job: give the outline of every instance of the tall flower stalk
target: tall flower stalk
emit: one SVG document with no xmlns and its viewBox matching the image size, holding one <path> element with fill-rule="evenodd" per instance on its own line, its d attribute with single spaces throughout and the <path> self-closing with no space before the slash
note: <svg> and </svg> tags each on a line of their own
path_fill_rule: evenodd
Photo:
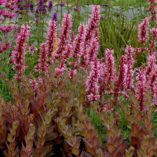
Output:
<svg viewBox="0 0 157 157">
<path fill-rule="evenodd" d="M 17 36 L 16 41 L 16 45 L 14 50 L 12 51 L 11 56 L 11 61 L 14 66 L 14 70 L 16 71 L 16 76 L 17 80 L 21 80 L 25 71 L 26 66 L 25 64 L 25 60 L 26 50 L 27 44 L 30 34 L 30 27 L 27 25 L 23 25 L 22 27 L 21 25 L 20 31 Z"/>
<path fill-rule="evenodd" d="M 138 38 L 139 42 L 143 44 L 144 45 L 147 43 L 149 35 L 149 20 L 150 19 L 146 18 L 139 24 L 138 29 Z"/>
<path fill-rule="evenodd" d="M 90 74 L 87 80 L 86 84 L 87 90 L 86 88 L 87 92 L 87 99 L 90 101 L 95 101 L 99 100 L 100 97 L 99 92 L 99 78 L 100 78 L 99 74 L 100 68 L 100 64 L 98 60 L 96 58 L 91 64 L 91 69 Z"/>
<path fill-rule="evenodd" d="M 67 44 L 70 37 L 70 36 L 72 29 L 72 22 L 71 15 L 69 14 L 65 14 L 63 20 L 62 25 L 62 29 L 59 37 L 58 48 L 56 52 L 56 58 L 62 58 L 63 54 L 63 52 L 65 49 L 65 45 Z"/>
<path fill-rule="evenodd" d="M 48 57 L 49 61 L 47 62 L 52 63 L 52 57 L 54 56 L 53 54 L 55 50 L 55 49 L 57 46 L 57 25 L 56 20 L 53 19 L 55 18 L 52 18 L 49 23 L 48 33 L 47 35 L 46 44 L 48 53 Z"/>
</svg>

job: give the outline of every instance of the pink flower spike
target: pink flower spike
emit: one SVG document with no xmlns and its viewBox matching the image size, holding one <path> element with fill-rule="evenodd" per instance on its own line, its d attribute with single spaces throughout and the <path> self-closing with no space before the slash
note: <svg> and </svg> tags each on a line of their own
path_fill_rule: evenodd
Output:
<svg viewBox="0 0 157 157">
<path fill-rule="evenodd" d="M 48 53 L 47 49 L 46 45 L 47 47 L 46 43 L 44 43 L 40 45 L 40 54 L 39 61 L 36 67 L 36 70 L 40 72 L 44 72 L 44 74 L 48 75 L 49 74 L 48 67 Z"/>
<path fill-rule="evenodd" d="M 139 102 L 140 111 L 144 111 L 145 107 L 144 103 L 145 101 L 145 95 L 147 88 L 146 81 L 146 77 L 144 69 L 141 69 L 138 74 L 137 78 L 136 89 L 136 95 L 137 99 Z"/>
<path fill-rule="evenodd" d="M 55 49 L 55 45 L 57 44 L 57 25 L 56 21 L 52 18 L 49 23 L 48 32 L 46 41 L 48 52 L 48 56 L 49 62 L 48 60 L 49 64 L 52 63 L 52 59 L 53 53 Z"/>
<path fill-rule="evenodd" d="M 95 28 L 97 28 L 99 26 L 100 18 L 100 6 L 98 5 L 94 5 L 96 6 L 93 6 L 91 18 L 88 24 L 88 26 L 90 29 Z"/>
<path fill-rule="evenodd" d="M 104 82 L 108 87 L 111 83 L 111 82 L 115 81 L 115 64 L 114 51 L 109 49 L 106 49 L 104 53 L 105 61 L 105 77 L 104 75 L 105 82 Z"/>
<path fill-rule="evenodd" d="M 150 55 L 148 57 L 147 65 L 146 70 L 146 74 L 147 82 L 151 83 L 149 82 L 151 82 L 151 77 L 152 79 L 154 72 L 155 74 L 156 64 L 156 52 L 155 52 Z"/>
<path fill-rule="evenodd" d="M 138 38 L 139 42 L 143 43 L 141 44 L 146 44 L 148 40 L 149 34 L 148 30 L 149 26 L 149 22 L 148 18 L 146 18 L 139 24 L 138 29 Z"/>
<path fill-rule="evenodd" d="M 65 14 L 63 20 L 62 24 L 62 28 L 61 33 L 59 38 L 59 42 L 58 46 L 59 46 L 56 52 L 56 58 L 58 58 L 62 59 L 63 55 L 64 54 L 62 54 L 65 49 L 65 47 L 69 38 L 70 38 L 70 36 L 72 29 L 72 22 L 71 15 L 69 14 Z"/>
<path fill-rule="evenodd" d="M 90 74 L 86 82 L 86 86 L 87 96 L 88 101 L 95 101 L 99 100 L 100 96 L 99 91 L 100 93 L 99 88 L 100 88 L 99 86 L 100 72 L 99 74 L 100 68 L 100 64 L 98 60 L 96 60 L 92 62 L 91 65 L 91 69 Z"/>
<path fill-rule="evenodd" d="M 118 91 L 123 91 L 126 87 L 126 81 L 127 75 L 128 65 L 126 63 L 126 57 L 124 54 L 121 58 L 121 60 L 119 70 L 119 74 L 117 82 L 117 85 L 119 89 Z"/>
<path fill-rule="evenodd" d="M 97 59 L 98 52 L 99 48 L 99 43 L 97 39 L 94 38 L 93 37 L 89 46 L 86 51 L 86 59 L 85 57 L 86 61 L 86 65 L 91 64 L 89 63 Z"/>
<path fill-rule="evenodd" d="M 85 40 L 86 42 L 91 39 L 91 36 L 92 38 L 93 34 L 96 34 L 98 27 L 99 29 L 100 15 L 100 6 L 99 5 L 95 5 L 93 8 L 92 13 L 92 15 L 89 21 L 88 20 L 86 35 Z"/>
<path fill-rule="evenodd" d="M 84 25 L 80 25 L 78 29 L 78 34 L 76 38 L 76 41 L 74 43 L 74 50 L 73 57 L 76 58 L 81 57 L 83 54 L 83 50 L 84 52 L 83 48 L 85 40 L 85 38 L 86 30 Z"/>
<path fill-rule="evenodd" d="M 133 78 L 133 72 L 134 60 L 133 56 L 134 50 L 131 46 L 128 45 L 125 50 L 126 54 L 127 66 L 128 70 L 127 68 L 126 81 L 126 89 L 131 89 L 133 86 L 133 81 L 132 76 Z"/>
<path fill-rule="evenodd" d="M 71 44 L 67 44 L 65 47 L 65 51 L 63 51 L 63 56 L 62 58 L 65 62 L 70 56 L 71 58 L 72 54 L 73 48 Z"/>
<path fill-rule="evenodd" d="M 24 72 L 25 70 L 25 60 L 26 48 L 27 44 L 30 34 L 30 27 L 27 25 L 22 25 L 19 34 L 17 35 L 16 42 L 16 46 L 14 50 L 12 51 L 11 56 L 11 61 L 14 65 L 14 68 L 17 73 L 16 78 L 18 79 L 16 80 L 21 80 Z"/>
<path fill-rule="evenodd" d="M 115 87 L 114 92 L 115 102 L 114 102 L 116 105 L 119 97 L 119 94 L 123 92 L 126 88 L 126 83 L 127 73 L 128 65 L 126 63 L 126 57 L 124 54 L 121 58 L 119 69 L 119 74 L 117 79 L 115 83 Z"/>
</svg>

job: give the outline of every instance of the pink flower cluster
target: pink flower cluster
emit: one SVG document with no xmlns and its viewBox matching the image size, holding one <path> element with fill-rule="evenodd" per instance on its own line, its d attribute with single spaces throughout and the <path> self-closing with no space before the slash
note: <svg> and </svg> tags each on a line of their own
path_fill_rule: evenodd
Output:
<svg viewBox="0 0 157 157">
<path fill-rule="evenodd" d="M 155 52 L 151 54 L 148 56 L 148 58 L 146 70 L 146 76 L 147 84 L 151 86 L 152 86 L 152 84 L 153 78 L 156 72 L 156 53 Z"/>
<path fill-rule="evenodd" d="M 126 54 L 126 62 L 127 66 L 126 79 L 126 87 L 127 89 L 131 89 L 133 86 L 133 80 L 132 79 L 133 75 L 134 61 L 134 57 L 133 59 L 134 53 L 134 48 L 130 47 L 132 46 L 127 46 L 125 50 Z"/>
<path fill-rule="evenodd" d="M 104 83 L 107 87 L 108 86 L 112 83 L 111 82 L 115 80 L 115 61 L 113 53 L 113 50 L 106 49 L 105 52 L 105 70 L 104 81 L 105 79 Z"/>
<path fill-rule="evenodd" d="M 146 79 L 145 70 L 143 69 L 141 69 L 138 74 L 137 78 L 136 91 L 136 95 L 139 102 L 139 106 L 141 111 L 144 111 L 146 109 L 144 104 L 145 100 L 145 95 L 147 87 L 146 89 L 147 85 L 146 87 Z"/>
<path fill-rule="evenodd" d="M 42 45 L 41 43 L 40 50 L 39 63 L 37 64 L 36 69 L 36 70 L 40 72 L 44 72 L 46 74 L 50 73 L 48 71 L 48 52 L 46 43 L 43 43 Z"/>
<path fill-rule="evenodd" d="M 100 62 L 96 59 L 92 62 L 91 63 L 91 69 L 90 74 L 86 82 L 87 98 L 89 101 L 95 101 L 99 100 L 100 97 L 99 92 L 99 88 L 100 88 L 98 84 L 99 83 L 100 75 Z"/>
<path fill-rule="evenodd" d="M 85 40 L 86 42 L 90 40 L 94 34 L 95 35 L 96 35 L 99 27 L 100 15 L 100 6 L 94 6 L 93 8 L 92 15 L 89 21 L 88 20 L 86 35 Z"/>
<path fill-rule="evenodd" d="M 132 91 L 135 95 L 139 103 L 139 107 L 140 111 L 144 111 L 147 109 L 145 104 L 146 100 L 146 94 L 147 90 L 152 91 L 153 97 L 153 104 L 157 106 L 157 71 L 156 58 L 156 54 L 155 52 L 149 55 L 147 60 L 147 64 L 144 66 L 137 68 L 136 73 L 135 74 L 134 68 L 135 70 L 134 64 L 135 60 L 134 57 L 134 53 L 135 49 L 128 45 L 125 50 L 125 54 L 121 57 L 120 63 L 118 71 L 117 71 L 115 67 L 113 51 L 108 49 L 105 50 L 105 59 L 104 61 L 100 61 L 96 58 L 94 62 L 91 62 L 91 70 L 86 82 L 87 95 L 88 101 L 102 101 L 103 94 L 108 93 L 113 94 L 114 98 L 114 104 L 116 105 L 118 102 L 120 96 L 122 95 L 128 98 L 128 94 Z M 137 77 L 134 76 L 137 72 Z M 101 102 L 102 105 L 105 102 Z M 118 74 L 117 78 L 116 74 Z"/>
<path fill-rule="evenodd" d="M 127 71 L 128 67 L 126 63 L 126 58 L 124 54 L 121 58 L 120 63 L 119 69 L 119 73 L 115 83 L 114 94 L 115 99 L 115 103 L 116 103 L 118 98 L 122 91 L 123 92 L 126 88 L 127 73 Z"/>
<path fill-rule="evenodd" d="M 139 42 L 143 43 L 141 44 L 146 44 L 148 40 L 149 34 L 149 28 L 148 30 L 149 26 L 149 22 L 148 18 L 146 18 L 142 21 L 143 22 L 139 24 L 138 29 L 138 38 Z"/>
<path fill-rule="evenodd" d="M 40 53 L 38 63 L 35 68 L 38 72 L 43 73 L 49 76 L 50 72 L 49 70 L 50 64 L 54 63 L 56 65 L 55 72 L 55 77 L 58 78 L 62 76 L 66 72 L 68 72 L 70 80 L 77 74 L 80 69 L 87 73 L 89 72 L 89 75 L 86 81 L 86 85 L 87 99 L 89 102 L 94 101 L 98 101 L 102 104 L 104 104 L 104 94 L 108 94 L 112 95 L 114 100 L 113 103 L 116 105 L 119 101 L 121 96 L 129 97 L 130 91 L 134 93 L 139 103 L 139 107 L 141 111 L 145 111 L 145 105 L 146 93 L 149 89 L 153 94 L 153 103 L 157 106 L 156 99 L 157 93 L 156 78 L 157 74 L 156 57 L 156 53 L 153 51 L 151 51 L 148 57 L 146 64 L 136 69 L 134 66 L 135 62 L 136 53 L 138 48 L 134 48 L 129 45 L 126 46 L 124 55 L 122 55 L 119 63 L 119 67 L 116 67 L 115 62 L 114 51 L 109 49 L 105 49 L 103 59 L 99 59 L 98 56 L 100 45 L 99 46 L 100 41 L 98 28 L 100 19 L 100 6 L 94 6 L 92 16 L 86 25 L 80 24 L 77 35 L 73 34 L 72 29 L 72 20 L 70 15 L 65 14 L 62 24 L 61 32 L 59 35 L 59 42 L 57 39 L 57 25 L 55 20 L 50 20 L 47 34 L 46 39 L 40 46 Z M 25 70 L 25 60 L 26 48 L 27 42 L 29 38 L 29 26 L 25 25 L 26 26 L 22 26 L 16 40 L 16 47 L 12 54 L 12 60 L 15 69 L 17 73 L 17 79 L 20 81 Z M 138 49 L 144 51 L 150 50 L 148 46 L 152 46 L 147 43 L 149 39 L 149 18 L 145 18 L 139 26 L 138 29 L 138 39 L 142 44 L 142 48 Z M 157 31 L 155 27 L 150 30 L 154 40 L 157 36 Z M 31 81 L 33 90 L 37 89 L 37 81 Z M 137 78 L 135 76 L 137 71 Z"/>
<path fill-rule="evenodd" d="M 14 26 L 0 26 L 0 32 L 8 33 L 14 30 Z"/>
<path fill-rule="evenodd" d="M 97 59 L 98 52 L 99 48 L 99 44 L 98 39 L 94 38 L 92 38 L 89 48 L 88 46 L 86 50 L 86 56 L 87 54 L 86 59 L 86 65 L 91 64 L 89 63 Z"/>
<path fill-rule="evenodd" d="M 56 43 L 57 45 L 57 27 L 56 29 L 57 24 L 55 20 L 53 19 L 51 19 L 49 23 L 49 25 L 47 37 L 46 41 L 47 49 L 48 53 L 49 63 L 52 63 L 52 58 L 55 48 Z"/>
<path fill-rule="evenodd" d="M 69 40 L 67 39 L 70 39 L 70 36 L 72 28 L 72 22 L 71 15 L 69 14 L 65 14 L 63 20 L 62 24 L 62 28 L 59 39 L 58 48 L 56 52 L 56 58 L 61 58 L 63 57 L 63 53 L 66 47 L 66 44 L 67 46 Z"/>
<path fill-rule="evenodd" d="M 62 65 L 58 65 L 60 66 L 56 68 L 56 76 L 61 76 L 65 70 L 66 69 L 68 70 L 69 74 L 69 78 L 73 78 L 73 77 L 77 72 L 79 67 L 83 66 L 81 67 L 87 68 L 89 64 L 97 58 L 97 56 L 99 48 L 99 42 L 98 31 L 100 16 L 100 7 L 98 6 L 94 6 L 92 16 L 87 25 L 83 25 L 81 24 L 78 29 L 78 34 L 76 37 L 72 32 L 72 23 L 71 16 L 67 14 L 64 15 L 64 19 L 63 19 L 61 32 L 59 38 L 58 48 L 55 52 L 55 60 L 60 60 Z M 70 69 L 66 67 L 68 63 L 71 67 Z M 71 58 L 73 58 L 71 62 L 66 62 Z"/>
<path fill-rule="evenodd" d="M 107 49 L 105 49 L 104 54 L 104 58 L 105 58 L 102 62 L 101 60 L 100 69 L 100 78 L 99 82 L 100 86 L 100 95 L 102 99 L 104 92 L 106 92 L 109 88 L 110 90 L 111 82 L 112 84 L 115 80 L 115 61 L 113 53 L 113 50 Z"/>
<path fill-rule="evenodd" d="M 78 29 L 78 36 L 77 34 L 75 41 L 74 39 L 74 44 L 73 57 L 75 58 L 79 58 L 83 55 L 84 49 L 83 50 L 85 39 L 86 29 L 85 25 L 83 25 L 81 24 Z"/>
<path fill-rule="evenodd" d="M 30 34 L 30 27 L 27 25 L 22 25 L 19 34 L 17 35 L 16 42 L 16 46 L 14 50 L 12 51 L 11 56 L 11 61 L 14 65 L 14 69 L 15 69 L 17 73 L 16 78 L 19 80 L 21 80 L 24 72 L 25 70 L 25 58 L 26 50 L 27 42 L 29 38 Z"/>
</svg>

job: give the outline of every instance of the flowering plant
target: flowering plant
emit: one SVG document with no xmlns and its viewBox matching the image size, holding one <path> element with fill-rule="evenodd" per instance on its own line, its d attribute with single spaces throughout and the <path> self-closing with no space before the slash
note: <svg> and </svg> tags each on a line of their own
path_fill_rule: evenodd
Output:
<svg viewBox="0 0 157 157">
<path fill-rule="evenodd" d="M 28 49 L 28 43 L 31 36 L 31 27 L 27 24 L 19 26 L 16 33 L 16 42 L 14 48 L 11 48 L 10 62 L 15 72 L 15 77 L 7 81 L 12 98 L 10 102 L 1 97 L 0 100 L 0 152 L 3 156 L 14 157 L 20 156 L 23 157 L 37 156 L 38 157 L 49 156 L 100 157 L 152 157 L 157 155 L 157 140 L 154 133 L 155 125 L 152 119 L 156 116 L 157 98 L 157 77 L 156 54 L 156 27 L 151 28 L 151 23 L 155 24 L 152 17 L 152 13 L 139 24 L 137 37 L 142 47 L 135 47 L 127 45 L 118 65 L 115 63 L 114 50 L 109 49 L 105 49 L 103 58 L 98 57 L 100 46 L 100 41 L 99 24 L 101 19 L 100 14 L 100 6 L 94 6 L 91 17 L 86 24 L 80 24 L 77 35 L 72 31 L 73 26 L 71 14 L 65 14 L 62 23 L 61 29 L 58 31 L 56 20 L 52 17 L 49 23 L 45 38 L 38 49 L 39 56 L 34 67 L 34 73 L 25 76 L 27 53 L 30 49 Z M 88 115 L 88 112 L 94 112 L 99 119 L 104 130 L 105 138 L 104 144 L 97 128 L 92 122 Z M 136 59 L 143 54 L 147 56 L 147 62 L 135 67 Z M 10 1 L 0 1 L 0 4 L 6 4 Z M 155 1 L 149 1 L 150 5 Z"/>
</svg>

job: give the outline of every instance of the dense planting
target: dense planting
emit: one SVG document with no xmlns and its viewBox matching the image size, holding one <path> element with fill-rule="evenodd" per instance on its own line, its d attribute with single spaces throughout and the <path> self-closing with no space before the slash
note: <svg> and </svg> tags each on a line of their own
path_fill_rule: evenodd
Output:
<svg viewBox="0 0 157 157">
<path fill-rule="evenodd" d="M 34 1 L 0 0 L 0 37 L 1 41 L 0 46 L 0 62 L 4 63 L 3 67 L 0 71 L 0 82 L 5 89 L 2 93 L 0 99 L 0 156 L 15 157 L 102 157 L 157 157 L 157 116 L 156 112 L 157 108 L 157 67 L 156 60 L 157 54 L 156 50 L 157 32 L 156 22 L 157 18 L 156 8 L 157 0 L 148 0 L 148 16 L 143 19 L 137 27 L 136 41 L 139 42 L 134 45 L 126 44 L 125 50 L 119 49 L 123 51 L 120 56 L 115 50 L 109 47 L 102 51 L 102 39 L 99 27 L 104 18 L 101 18 L 101 7 L 98 5 L 93 6 L 91 17 L 85 22 L 80 24 L 76 34 L 74 30 L 72 15 L 65 13 L 63 18 L 58 19 L 56 13 L 52 12 L 53 6 L 52 1 Z"/>
</svg>

